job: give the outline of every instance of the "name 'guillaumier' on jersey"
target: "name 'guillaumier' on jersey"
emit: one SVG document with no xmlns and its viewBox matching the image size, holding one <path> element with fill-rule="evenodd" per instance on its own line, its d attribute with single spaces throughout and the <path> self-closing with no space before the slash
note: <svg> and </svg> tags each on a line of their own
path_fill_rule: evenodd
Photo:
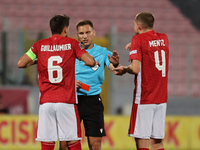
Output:
<svg viewBox="0 0 200 150">
<path fill-rule="evenodd" d="M 41 45 L 41 51 L 60 51 L 71 50 L 71 44 L 65 44 L 61 45 Z"/>
</svg>

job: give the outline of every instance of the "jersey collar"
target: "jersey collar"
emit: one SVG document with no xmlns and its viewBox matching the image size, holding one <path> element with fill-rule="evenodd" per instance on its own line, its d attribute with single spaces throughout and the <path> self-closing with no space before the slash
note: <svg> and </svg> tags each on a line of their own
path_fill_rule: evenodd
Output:
<svg viewBox="0 0 200 150">
<path fill-rule="evenodd" d="M 58 34 L 54 34 L 52 37 L 52 41 L 53 39 L 54 41 L 61 38 L 62 37 Z"/>
</svg>

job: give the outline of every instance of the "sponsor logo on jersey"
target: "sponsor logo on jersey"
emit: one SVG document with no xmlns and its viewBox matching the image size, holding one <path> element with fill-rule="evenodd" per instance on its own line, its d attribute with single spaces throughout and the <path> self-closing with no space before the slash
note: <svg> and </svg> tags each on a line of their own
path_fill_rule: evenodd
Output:
<svg viewBox="0 0 200 150">
<path fill-rule="evenodd" d="M 84 49 L 84 45 L 81 43 L 79 43 L 79 47 L 83 50 Z"/>
</svg>

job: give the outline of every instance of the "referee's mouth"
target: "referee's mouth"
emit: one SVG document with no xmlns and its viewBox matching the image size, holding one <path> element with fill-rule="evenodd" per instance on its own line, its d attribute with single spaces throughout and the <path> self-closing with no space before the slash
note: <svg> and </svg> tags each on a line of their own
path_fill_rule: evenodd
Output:
<svg viewBox="0 0 200 150">
<path fill-rule="evenodd" d="M 84 45 L 85 44 L 88 43 L 88 40 L 83 40 Z"/>
</svg>

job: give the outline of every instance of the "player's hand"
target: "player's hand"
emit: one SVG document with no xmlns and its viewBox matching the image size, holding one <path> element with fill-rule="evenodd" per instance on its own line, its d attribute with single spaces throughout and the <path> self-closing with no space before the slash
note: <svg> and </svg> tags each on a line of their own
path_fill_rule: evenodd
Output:
<svg viewBox="0 0 200 150">
<path fill-rule="evenodd" d="M 110 62 L 114 65 L 120 64 L 119 63 L 119 55 L 117 51 L 113 51 L 113 53 L 111 57 L 108 53 L 108 58 Z"/>
<path fill-rule="evenodd" d="M 112 69 L 113 73 L 116 75 L 120 75 L 121 76 L 126 73 L 125 68 L 124 66 L 119 66 L 116 68 Z"/>
<path fill-rule="evenodd" d="M 26 66 L 27 67 L 37 64 L 38 64 L 38 59 L 37 58 L 33 61 L 28 63 Z"/>
<path fill-rule="evenodd" d="M 82 86 L 82 82 L 78 80 L 76 80 L 76 88 L 81 88 Z"/>
<path fill-rule="evenodd" d="M 38 64 L 38 59 L 36 58 L 33 63 L 36 64 Z"/>
<path fill-rule="evenodd" d="M 99 66 L 100 66 L 99 62 L 97 61 L 95 61 L 95 65 L 92 67 Z M 88 66 L 85 64 L 84 64 L 84 65 Z"/>
<path fill-rule="evenodd" d="M 126 50 L 130 50 L 131 47 L 131 43 L 128 43 L 125 47 Z"/>
<path fill-rule="evenodd" d="M 100 66 L 100 65 L 98 61 L 95 61 L 95 66 L 98 66 L 96 65 Z"/>
</svg>

